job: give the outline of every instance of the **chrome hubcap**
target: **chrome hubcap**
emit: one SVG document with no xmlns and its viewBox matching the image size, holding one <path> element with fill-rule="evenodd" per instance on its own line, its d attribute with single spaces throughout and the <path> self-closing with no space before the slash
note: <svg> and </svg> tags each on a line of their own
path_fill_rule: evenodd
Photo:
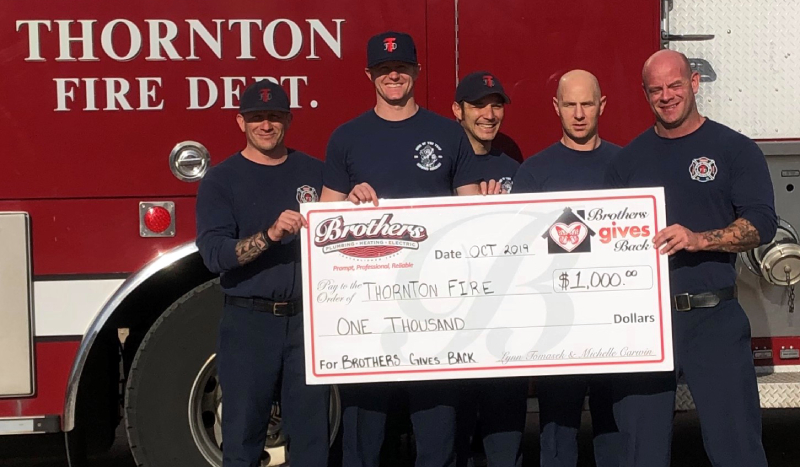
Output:
<svg viewBox="0 0 800 467">
<path fill-rule="evenodd" d="M 196 445 L 203 456 L 212 466 L 222 466 L 222 448 L 223 440 L 221 428 L 222 412 L 222 392 L 217 376 L 216 355 L 211 355 L 203 366 L 196 377 L 191 389 L 188 407 L 188 416 L 191 433 Z M 262 458 L 262 467 L 273 466 L 290 466 L 286 461 L 285 440 L 282 430 L 282 417 L 280 403 L 276 401 L 272 407 L 264 454 Z M 341 410 L 338 389 L 333 385 L 331 392 L 329 419 L 330 429 L 330 442 L 332 443 L 338 432 Z"/>
</svg>

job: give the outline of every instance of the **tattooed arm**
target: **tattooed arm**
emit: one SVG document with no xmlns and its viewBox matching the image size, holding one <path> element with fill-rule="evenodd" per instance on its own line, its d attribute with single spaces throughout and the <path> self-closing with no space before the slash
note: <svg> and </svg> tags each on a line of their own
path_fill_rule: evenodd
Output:
<svg viewBox="0 0 800 467">
<path fill-rule="evenodd" d="M 252 262 L 267 251 L 272 243 L 280 242 L 287 235 L 297 234 L 306 223 L 298 212 L 288 210 L 283 212 L 269 228 L 243 239 L 239 238 L 240 233 L 234 213 L 234 206 L 229 188 L 226 183 L 215 178 L 216 172 L 212 169 L 201 182 L 198 192 L 196 206 L 197 234 L 196 245 L 205 265 L 212 273 L 223 274 Z"/>
<path fill-rule="evenodd" d="M 239 265 L 242 266 L 254 260 L 270 247 L 270 242 L 266 232 L 259 232 L 252 236 L 238 241 L 235 248 L 236 255 Z"/>
<path fill-rule="evenodd" d="M 756 247 L 760 244 L 760 236 L 758 231 L 751 222 L 743 218 L 739 218 L 725 228 L 696 233 L 678 224 L 674 224 L 658 232 L 653 239 L 655 246 L 665 254 L 673 254 L 681 250 L 692 252 L 703 251 L 713 251 L 735 253 L 749 250 Z"/>
<path fill-rule="evenodd" d="M 725 229 L 712 230 L 700 233 L 702 238 L 703 250 L 736 253 L 750 250 L 760 245 L 760 236 L 758 231 L 751 222 L 743 218 L 737 219 Z"/>
<path fill-rule="evenodd" d="M 305 219 L 297 211 L 285 210 L 279 217 L 271 227 L 264 232 L 259 232 L 254 235 L 238 241 L 235 248 L 236 256 L 240 266 L 242 266 L 254 260 L 264 252 L 268 250 L 271 243 L 279 243 L 285 236 L 297 234 L 303 226 L 307 226 Z"/>
</svg>

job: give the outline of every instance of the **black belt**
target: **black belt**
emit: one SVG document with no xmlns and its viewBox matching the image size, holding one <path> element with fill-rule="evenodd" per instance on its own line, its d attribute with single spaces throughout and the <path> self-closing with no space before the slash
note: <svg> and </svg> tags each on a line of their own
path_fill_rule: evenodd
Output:
<svg viewBox="0 0 800 467">
<path fill-rule="evenodd" d="M 225 303 L 227 304 L 263 312 L 267 312 L 279 317 L 285 317 L 297 315 L 302 312 L 302 302 L 298 301 L 280 302 L 259 298 L 245 298 L 225 295 Z"/>
<path fill-rule="evenodd" d="M 675 310 L 682 312 L 689 311 L 694 308 L 711 308 L 717 306 L 720 302 L 733 299 L 737 297 L 736 286 L 713 291 L 694 294 L 685 293 L 676 295 L 672 297 L 672 305 Z"/>
</svg>

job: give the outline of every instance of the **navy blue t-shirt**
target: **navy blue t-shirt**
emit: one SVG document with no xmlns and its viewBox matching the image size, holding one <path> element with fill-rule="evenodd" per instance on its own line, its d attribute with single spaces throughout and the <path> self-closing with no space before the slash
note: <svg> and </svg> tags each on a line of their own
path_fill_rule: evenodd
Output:
<svg viewBox="0 0 800 467">
<path fill-rule="evenodd" d="M 600 145 L 595 149 L 587 151 L 580 151 L 569 148 L 559 141 L 524 161 L 514 177 L 514 193 L 533 193 L 559 191 L 604 189 L 604 177 L 608 164 L 621 148 L 615 144 L 605 141 L 601 141 Z"/>
<path fill-rule="evenodd" d="M 349 193 L 356 184 L 368 182 L 380 198 L 432 197 L 452 195 L 456 188 L 479 181 L 481 177 L 476 170 L 475 154 L 460 124 L 420 108 L 415 115 L 402 121 L 386 121 L 371 110 L 342 125 L 333 132 L 327 147 L 324 175 L 324 186 L 341 193 Z"/>
<path fill-rule="evenodd" d="M 661 138 L 650 128 L 622 149 L 610 166 L 606 178 L 609 187 L 665 187 L 667 225 L 679 224 L 694 232 L 725 228 L 738 218 L 748 219 L 758 231 L 762 245 L 774 239 L 777 224 L 772 184 L 764 155 L 755 143 L 745 136 L 708 118 L 699 129 L 688 135 L 673 139 Z M 724 288 L 735 285 L 736 275 L 734 266 L 736 254 L 706 251 L 692 253 L 681 251 L 671 256 L 669 261 L 672 293 L 696 293 Z"/>
<path fill-rule="evenodd" d="M 477 162 L 477 173 L 481 176 L 483 180 L 494 180 L 500 183 L 505 192 L 511 192 L 513 185 L 513 178 L 520 164 L 501 150 L 493 148 L 486 154 L 476 156 Z"/>
<path fill-rule="evenodd" d="M 287 158 L 281 165 L 271 166 L 254 163 L 238 153 L 210 169 L 201 181 L 196 201 L 197 246 L 206 266 L 213 272 L 221 274 L 221 285 L 226 294 L 242 297 L 258 297 L 277 301 L 298 300 L 302 297 L 300 257 L 300 242 L 297 236 L 284 237 L 280 243 L 272 246 L 250 263 L 240 266 L 234 249 L 239 240 L 267 230 L 285 209 L 299 211 L 299 203 L 317 201 L 322 188 L 322 162 L 298 151 L 290 150 Z"/>
</svg>

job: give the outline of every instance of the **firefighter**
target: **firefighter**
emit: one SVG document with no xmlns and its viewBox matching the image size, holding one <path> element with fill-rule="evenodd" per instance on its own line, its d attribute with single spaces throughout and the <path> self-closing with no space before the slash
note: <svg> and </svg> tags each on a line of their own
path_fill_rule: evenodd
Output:
<svg viewBox="0 0 800 467">
<path fill-rule="evenodd" d="M 573 70 L 560 77 L 553 106 L 562 126 L 562 136 L 560 140 L 524 162 L 514 176 L 514 193 L 523 193 L 599 189 L 604 187 L 604 175 L 607 165 L 620 149 L 616 144 L 600 139 L 598 125 L 606 104 L 606 97 L 602 95 L 598 81 L 595 76 L 585 70 Z M 540 414 L 540 465 L 544 467 L 564 467 L 577 465 L 578 457 L 577 435 L 580 426 L 583 403 L 588 389 L 594 437 L 595 462 L 600 467 L 618 465 L 620 451 L 619 434 L 613 418 L 610 375 L 568 375 L 546 377 L 536 380 Z"/>
<path fill-rule="evenodd" d="M 628 465 L 654 467 L 669 466 L 672 422 L 677 377 L 683 374 L 692 394 L 700 419 L 705 449 L 712 465 L 722 467 L 744 466 L 757 467 L 768 465 L 761 439 L 761 420 L 758 391 L 750 344 L 750 323 L 736 297 L 736 253 L 752 249 L 773 239 L 777 225 L 772 184 L 764 155 L 753 141 L 731 129 L 700 114 L 695 100 L 701 80 L 685 56 L 675 51 L 663 50 L 651 55 L 642 70 L 643 87 L 656 121 L 654 127 L 645 131 L 621 151 L 609 167 L 607 178 L 611 187 L 635 187 L 664 186 L 668 226 L 655 234 L 652 242 L 659 254 L 669 255 L 675 371 L 645 374 L 615 379 L 615 414 L 620 431 L 628 435 Z"/>
<path fill-rule="evenodd" d="M 368 40 L 366 75 L 373 84 L 376 95 L 375 107 L 336 129 L 330 138 L 327 149 L 321 201 L 344 201 L 378 204 L 378 196 L 389 198 L 429 197 L 480 193 L 480 175 L 476 173 L 475 155 L 464 132 L 456 122 L 437 115 L 419 106 L 414 99 L 414 87 L 420 71 L 413 39 L 405 33 L 385 32 L 374 36 Z M 457 387 L 451 382 L 426 381 L 397 384 L 375 384 L 347 385 L 342 387 L 343 421 L 343 463 L 345 467 L 378 467 L 386 420 L 394 388 L 401 387 L 407 399 L 417 445 L 416 465 L 428 467 L 452 466 L 455 460 L 454 447 L 457 394 Z"/>
<path fill-rule="evenodd" d="M 291 464 L 298 466 L 325 466 L 328 460 L 328 421 L 329 387 L 305 385 L 299 230 L 307 224 L 298 212 L 299 203 L 316 201 L 322 186 L 322 162 L 285 146 L 284 139 L 292 121 L 288 97 L 281 86 L 265 80 L 249 86 L 242 94 L 237 122 L 246 139 L 246 147 L 208 171 L 200 185 L 197 198 L 197 245 L 205 264 L 212 272 L 220 274 L 220 283 L 225 295 L 223 316 L 220 323 L 217 356 L 219 379 L 224 395 L 224 409 L 222 413 L 223 467 L 255 467 L 263 453 L 273 400 L 280 380 L 281 408 Z"/>
<path fill-rule="evenodd" d="M 462 382 L 461 401 L 457 415 L 458 421 L 456 445 L 458 466 L 467 466 L 470 456 L 470 438 L 475 433 L 483 442 L 483 447 L 488 465 L 495 467 L 507 467 L 520 466 L 522 462 L 521 443 L 526 417 L 527 378 L 490 378 Z M 505 193 L 511 192 L 512 178 L 520 164 L 492 144 L 500 129 L 504 118 L 504 108 L 510 101 L 501 83 L 492 73 L 480 71 L 466 75 L 458 85 L 452 107 L 453 114 L 464 130 L 477 157 L 479 172 L 485 181 L 494 181 L 493 186 Z M 486 323 L 492 318 L 491 310 L 483 310 L 475 318 Z M 476 431 L 477 418 L 480 424 Z"/>
</svg>

